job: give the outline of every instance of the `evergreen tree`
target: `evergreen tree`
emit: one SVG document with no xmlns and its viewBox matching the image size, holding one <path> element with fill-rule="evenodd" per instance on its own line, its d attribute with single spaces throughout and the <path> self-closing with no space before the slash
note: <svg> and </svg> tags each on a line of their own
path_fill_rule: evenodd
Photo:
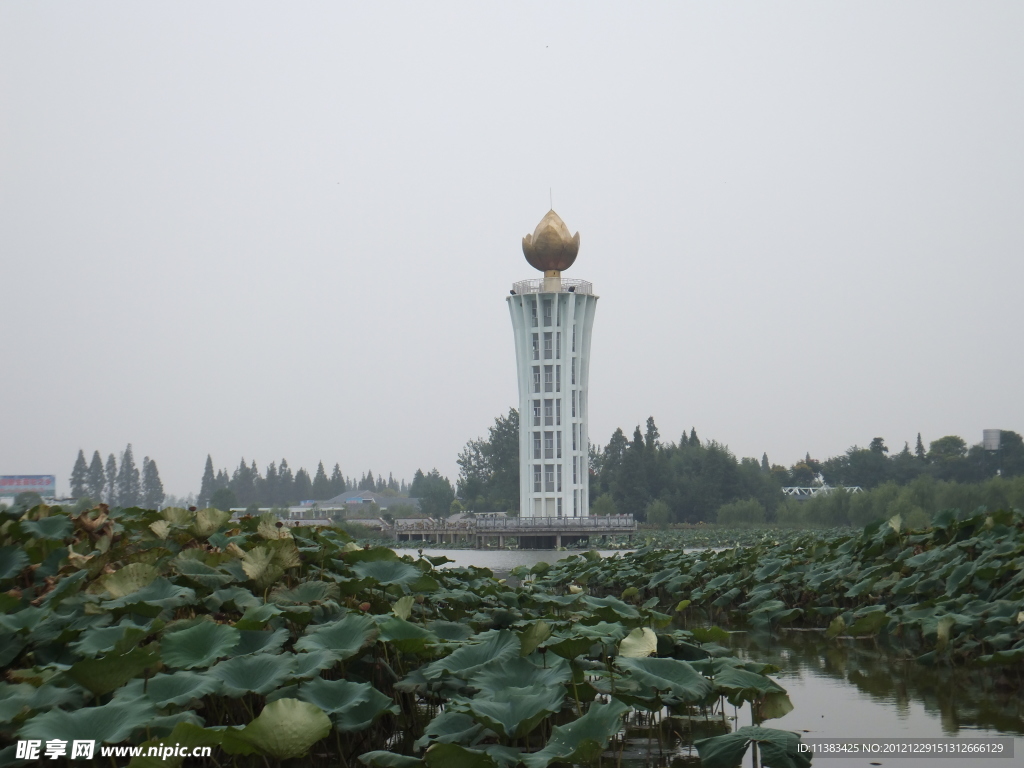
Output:
<svg viewBox="0 0 1024 768">
<path fill-rule="evenodd" d="M 300 468 L 295 475 L 293 493 L 296 502 L 300 502 L 312 499 L 312 482 L 308 473 L 304 468 Z"/>
<path fill-rule="evenodd" d="M 768 458 L 766 452 L 764 452 L 760 464 L 760 469 L 763 473 L 768 474 L 771 470 Z"/>
<path fill-rule="evenodd" d="M 614 496 L 618 489 L 618 477 L 624 455 L 629 443 L 620 427 L 613 434 L 601 457 L 600 466 L 599 488 L 602 493 L 610 493 Z"/>
<path fill-rule="evenodd" d="M 922 461 L 927 461 L 926 453 L 921 436 L 920 432 L 917 434 L 917 438 L 915 450 L 915 456 Z"/>
<path fill-rule="evenodd" d="M 374 477 L 371 469 L 366 475 L 361 478 L 358 486 L 358 490 L 363 491 L 375 491 L 375 486 Z"/>
<path fill-rule="evenodd" d="M 218 490 L 230 487 L 230 477 L 225 469 L 221 469 L 217 471 L 215 479 L 215 485 L 214 483 L 215 490 Z"/>
<path fill-rule="evenodd" d="M 247 507 L 254 502 L 256 495 L 256 477 L 258 473 L 253 462 L 251 466 L 245 462 L 243 456 L 237 469 L 233 472 L 229 486 L 233 492 L 238 506 Z"/>
<path fill-rule="evenodd" d="M 419 498 L 420 494 L 425 489 L 425 476 L 421 470 L 417 469 L 412 482 L 409 488 L 409 496 L 412 498 Z"/>
<path fill-rule="evenodd" d="M 312 488 L 312 497 L 319 501 L 325 501 L 331 497 L 331 486 L 322 461 L 320 461 L 313 479 Z"/>
<path fill-rule="evenodd" d="M 385 483 L 381 475 L 378 474 L 375 489 L 376 492 L 381 493 L 386 489 Z"/>
<path fill-rule="evenodd" d="M 117 464 L 115 456 L 111 453 L 106 461 L 104 495 L 105 501 L 108 505 L 113 506 L 117 504 L 117 479 L 118 473 Z"/>
<path fill-rule="evenodd" d="M 660 435 L 654 421 L 653 416 L 649 416 L 646 422 L 646 429 L 644 438 L 645 446 L 649 453 L 659 446 L 659 441 Z"/>
<path fill-rule="evenodd" d="M 278 472 L 278 495 L 276 499 L 275 504 L 279 506 L 287 506 L 295 498 L 294 487 L 294 477 L 286 459 L 282 458 L 279 465 Z"/>
<path fill-rule="evenodd" d="M 634 515 L 642 521 L 650 499 L 646 469 L 645 454 L 646 450 L 643 436 L 638 425 L 634 431 L 633 440 L 623 456 L 617 494 L 613 488 L 613 496 L 623 512 Z"/>
<path fill-rule="evenodd" d="M 201 482 L 201 487 L 197 501 L 199 507 L 203 508 L 210 507 L 212 495 L 216 488 L 216 479 L 211 455 L 208 454 Z"/>
<path fill-rule="evenodd" d="M 689 445 L 695 447 L 700 447 L 700 441 L 694 428 L 692 426 L 689 438 Z"/>
<path fill-rule="evenodd" d="M 94 451 L 89 469 L 87 484 L 87 489 L 90 499 L 95 503 L 100 503 L 103 499 L 103 492 L 105 481 L 103 462 L 101 457 L 98 451 Z"/>
<path fill-rule="evenodd" d="M 121 464 L 117 474 L 116 482 L 117 492 L 117 502 L 119 506 L 124 507 L 136 506 L 140 501 L 141 484 L 139 470 L 135 464 L 130 442 L 122 455 Z"/>
<path fill-rule="evenodd" d="M 279 502 L 280 482 L 276 463 L 272 461 L 267 467 L 261 493 L 260 502 L 261 505 L 271 507 L 279 506 Z"/>
<path fill-rule="evenodd" d="M 165 497 L 163 485 L 161 481 L 156 463 L 147 456 L 143 459 L 142 482 L 142 505 L 148 509 L 155 509 L 161 506 Z"/>
<path fill-rule="evenodd" d="M 337 462 L 334 466 L 330 480 L 330 491 L 331 497 L 337 496 L 344 493 L 347 489 L 345 479 L 340 470 L 340 466 Z"/>
<path fill-rule="evenodd" d="M 87 491 L 88 475 L 88 466 L 85 459 L 84 451 L 80 448 L 70 478 L 70 496 L 74 499 L 79 499 L 85 496 Z"/>
</svg>

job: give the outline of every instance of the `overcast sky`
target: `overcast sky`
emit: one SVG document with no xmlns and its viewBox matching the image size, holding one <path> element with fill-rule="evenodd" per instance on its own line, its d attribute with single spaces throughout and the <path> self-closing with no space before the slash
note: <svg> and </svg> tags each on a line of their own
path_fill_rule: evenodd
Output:
<svg viewBox="0 0 1024 768">
<path fill-rule="evenodd" d="M 196 492 L 207 452 L 219 467 L 287 458 L 293 467 L 339 462 L 347 475 L 438 469 L 455 481 L 457 451 L 517 402 L 514 348 L 506 297 L 513 281 L 540 276 L 522 258 L 521 239 L 548 210 L 548 198 L 583 244 L 569 277 L 591 280 L 599 296 L 591 368 L 591 439 L 597 444 L 653 415 L 666 441 L 693 427 L 737 452 L 789 465 L 806 454 L 823 459 L 882 435 L 892 449 L 953 433 L 979 443 L 983 427 L 1024 431 L 1024 252 L 1024 3 L 916 3 L 87 3 L 3 2 L 0 6 L 0 324 L 2 339 L 0 474 L 55 474 L 64 490 L 78 448 L 152 456 L 172 494 Z"/>
</svg>

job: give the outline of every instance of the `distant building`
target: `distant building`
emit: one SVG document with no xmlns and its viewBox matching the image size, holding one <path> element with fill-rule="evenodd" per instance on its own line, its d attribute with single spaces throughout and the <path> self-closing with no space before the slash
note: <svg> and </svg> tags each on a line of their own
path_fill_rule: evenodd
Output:
<svg viewBox="0 0 1024 768">
<path fill-rule="evenodd" d="M 350 513 L 356 513 L 361 506 L 375 504 L 382 513 L 393 507 L 405 507 L 410 508 L 418 512 L 420 508 L 420 500 L 416 498 L 384 495 L 369 491 L 349 491 L 325 501 L 316 502 L 316 506 L 321 510 L 343 510 Z"/>
</svg>

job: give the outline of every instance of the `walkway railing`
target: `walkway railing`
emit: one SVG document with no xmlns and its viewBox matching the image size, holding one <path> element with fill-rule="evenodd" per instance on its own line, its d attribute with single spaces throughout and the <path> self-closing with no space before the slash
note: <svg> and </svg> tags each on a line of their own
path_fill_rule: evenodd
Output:
<svg viewBox="0 0 1024 768">
<path fill-rule="evenodd" d="M 593 288 L 592 283 L 583 280 L 563 278 L 560 281 L 560 292 L 574 292 L 589 295 L 593 295 Z M 517 294 L 527 294 L 542 293 L 546 292 L 544 279 L 521 280 L 513 284 L 513 291 Z"/>
<path fill-rule="evenodd" d="M 476 521 L 477 530 L 497 531 L 508 530 L 535 529 L 539 531 L 554 529 L 622 530 L 636 530 L 636 523 L 632 515 L 618 515 L 614 516 L 566 517 L 539 517 L 483 518 Z"/>
</svg>

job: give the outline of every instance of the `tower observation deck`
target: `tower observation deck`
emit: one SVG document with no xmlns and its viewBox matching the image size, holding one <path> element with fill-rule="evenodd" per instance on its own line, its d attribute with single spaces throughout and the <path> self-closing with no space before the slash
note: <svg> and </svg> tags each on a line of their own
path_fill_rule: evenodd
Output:
<svg viewBox="0 0 1024 768">
<path fill-rule="evenodd" d="M 532 233 L 523 239 L 523 252 L 531 265 L 544 273 L 544 278 L 515 282 L 507 299 L 514 331 L 519 393 L 520 432 L 519 439 L 521 518 L 589 518 L 588 475 L 589 451 L 588 392 L 591 337 L 597 298 L 589 281 L 563 279 L 560 273 L 571 266 L 579 250 L 579 233 L 571 237 L 562 219 L 551 209 Z"/>
</svg>

